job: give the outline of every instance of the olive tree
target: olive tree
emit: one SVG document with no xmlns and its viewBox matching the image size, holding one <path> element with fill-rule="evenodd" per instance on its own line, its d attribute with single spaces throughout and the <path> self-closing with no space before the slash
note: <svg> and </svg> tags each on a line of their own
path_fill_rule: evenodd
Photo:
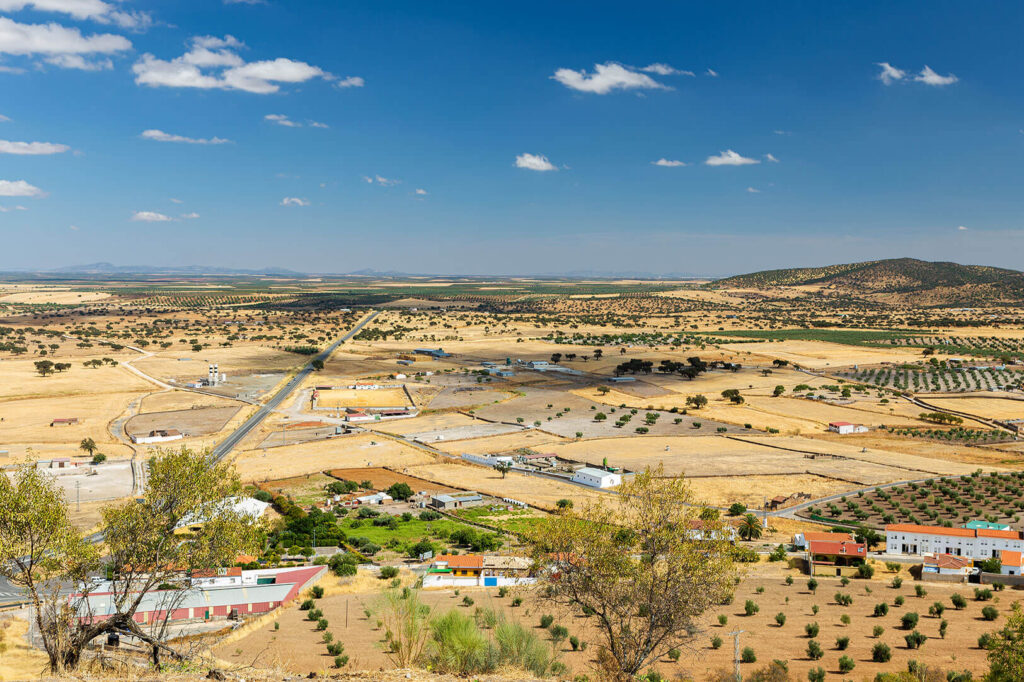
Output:
<svg viewBox="0 0 1024 682">
<path fill-rule="evenodd" d="M 567 510 L 540 525 L 530 539 L 534 560 L 547 583 L 541 597 L 594 614 L 602 642 L 599 661 L 610 675 L 632 680 L 643 668 L 674 649 L 687 645 L 698 631 L 699 617 L 710 607 L 723 602 L 733 591 L 735 571 L 724 525 L 718 520 L 701 519 L 690 488 L 681 477 L 665 477 L 661 467 L 638 474 L 621 488 L 621 496 L 596 499 L 578 511 Z"/>
</svg>

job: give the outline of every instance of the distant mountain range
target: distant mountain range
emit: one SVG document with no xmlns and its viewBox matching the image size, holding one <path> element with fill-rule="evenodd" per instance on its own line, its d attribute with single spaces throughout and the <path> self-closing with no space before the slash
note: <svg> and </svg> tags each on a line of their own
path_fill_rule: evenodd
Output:
<svg viewBox="0 0 1024 682">
<path fill-rule="evenodd" d="M 899 258 L 820 267 L 768 270 L 716 280 L 711 286 L 729 288 L 757 288 L 818 285 L 839 292 L 876 298 L 888 297 L 897 300 L 916 300 L 924 304 L 969 303 L 988 301 L 1019 301 L 1024 298 L 1024 272 L 987 266 L 965 265 L 949 262 L 931 262 L 909 258 Z"/>
<path fill-rule="evenodd" d="M 213 266 L 152 266 L 138 265 L 120 266 L 105 262 L 99 262 L 90 264 L 70 266 L 52 269 L 45 272 L 65 274 L 87 274 L 91 275 L 104 274 L 130 275 L 147 274 L 205 275 L 269 275 L 304 276 L 306 274 L 284 268 L 272 267 L 256 269 L 236 269 Z"/>
</svg>

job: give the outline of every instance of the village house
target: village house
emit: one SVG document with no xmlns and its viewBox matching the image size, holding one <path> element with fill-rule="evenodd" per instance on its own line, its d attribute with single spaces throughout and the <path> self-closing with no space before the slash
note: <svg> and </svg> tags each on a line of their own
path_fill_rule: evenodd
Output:
<svg viewBox="0 0 1024 682">
<path fill-rule="evenodd" d="M 977 560 L 999 557 L 1001 550 L 1024 552 L 1024 537 L 1020 531 L 995 529 L 986 527 L 958 528 L 948 528 L 940 526 L 928 526 L 913 524 L 890 524 L 885 526 L 886 538 L 886 553 L 893 554 L 922 555 L 927 554 L 948 554 L 967 557 Z"/>
<path fill-rule="evenodd" d="M 868 427 L 858 424 L 843 421 L 829 422 L 829 431 L 837 433 L 841 435 L 846 435 L 856 433 L 864 433 L 869 431 Z"/>
<path fill-rule="evenodd" d="M 958 576 L 963 577 L 971 573 L 972 569 L 972 561 L 965 557 L 947 554 L 931 554 L 924 556 L 922 566 L 922 577 L 926 574 Z"/>
<path fill-rule="evenodd" d="M 864 562 L 867 556 L 867 548 L 865 543 L 857 543 L 852 536 L 845 536 L 838 534 L 833 534 L 836 538 L 828 540 L 812 540 L 808 542 L 807 557 L 808 568 L 811 575 L 833 575 L 838 576 L 851 575 L 856 571 L 856 566 Z"/>
<path fill-rule="evenodd" d="M 574 472 L 572 478 L 572 482 L 596 488 L 609 488 L 621 485 L 622 479 L 620 474 L 607 471 L 593 467 L 582 467 Z"/>
</svg>

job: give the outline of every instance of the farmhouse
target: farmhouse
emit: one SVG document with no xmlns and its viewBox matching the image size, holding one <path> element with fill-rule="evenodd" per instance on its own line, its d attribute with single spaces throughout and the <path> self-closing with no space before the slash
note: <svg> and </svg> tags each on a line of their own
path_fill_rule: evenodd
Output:
<svg viewBox="0 0 1024 682">
<path fill-rule="evenodd" d="M 439 509 L 453 509 L 475 507 L 485 504 L 483 497 L 478 492 L 468 491 L 449 494 L 445 493 L 432 495 L 428 504 L 431 507 Z"/>
<path fill-rule="evenodd" d="M 55 418 L 51 421 L 50 425 L 51 427 L 58 426 L 69 426 L 76 425 L 80 422 L 77 417 L 71 417 L 67 418 Z"/>
<path fill-rule="evenodd" d="M 867 555 L 867 548 L 865 543 L 858 543 L 850 536 L 839 536 L 832 540 L 813 540 L 809 542 L 807 551 L 810 574 L 831 575 L 841 576 L 853 567 L 864 562 Z"/>
<path fill-rule="evenodd" d="M 965 576 L 971 573 L 972 561 L 965 557 L 948 554 L 930 554 L 923 557 L 922 574 L 950 575 L 961 576 Z"/>
<path fill-rule="evenodd" d="M 177 429 L 167 429 L 163 430 L 151 430 L 147 436 L 132 436 L 133 442 L 137 444 L 147 444 L 172 441 L 181 439 L 185 436 Z"/>
<path fill-rule="evenodd" d="M 134 619 L 137 623 L 144 624 L 165 619 L 172 621 L 197 620 L 209 620 L 214 618 L 264 613 L 293 600 L 326 571 L 326 565 L 294 569 L 268 569 L 241 571 L 241 576 L 223 575 L 224 580 L 238 578 L 238 582 L 196 582 L 187 590 L 154 590 L 143 595 Z M 72 595 L 72 600 L 77 601 L 77 611 L 80 622 L 93 622 L 105 620 L 116 613 L 115 598 L 109 582 L 86 595 Z M 199 577 L 199 581 L 207 581 L 221 576 Z"/>
<path fill-rule="evenodd" d="M 982 560 L 999 556 L 1002 551 L 1024 551 L 1024 538 L 1020 531 L 982 528 L 947 528 L 939 526 L 927 526 L 912 524 L 889 524 L 885 528 L 887 538 L 886 543 L 886 551 L 890 554 L 908 554 L 913 555 L 936 554 L 948 554 Z"/>
<path fill-rule="evenodd" d="M 846 435 L 856 433 L 863 433 L 869 431 L 868 427 L 861 425 L 843 421 L 829 422 L 829 430 L 842 435 Z"/>
<path fill-rule="evenodd" d="M 608 488 L 617 486 L 622 483 L 621 475 L 592 467 L 582 467 L 574 472 L 572 478 L 572 482 L 597 488 Z"/>
<path fill-rule="evenodd" d="M 384 492 L 377 492 L 370 495 L 355 498 L 358 503 L 362 505 L 381 505 L 393 501 L 393 498 Z"/>
<path fill-rule="evenodd" d="M 1001 575 L 1024 575 L 1024 553 L 1017 551 L 1004 551 L 1000 552 L 1001 570 Z"/>
<path fill-rule="evenodd" d="M 532 563 L 528 558 L 513 556 L 439 555 L 432 563 L 423 578 L 423 587 L 485 586 L 490 587 L 529 584 L 535 582 L 535 578 L 530 575 Z"/>
</svg>

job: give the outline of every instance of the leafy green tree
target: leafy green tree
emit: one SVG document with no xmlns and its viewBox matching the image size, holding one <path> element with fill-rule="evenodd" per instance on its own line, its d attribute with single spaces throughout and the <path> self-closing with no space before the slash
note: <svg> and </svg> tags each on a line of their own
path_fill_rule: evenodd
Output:
<svg viewBox="0 0 1024 682">
<path fill-rule="evenodd" d="M 43 360 L 39 361 L 35 361 L 34 364 L 36 370 L 41 376 L 45 377 L 53 373 L 54 369 L 54 363 L 49 360 Z"/>
<path fill-rule="evenodd" d="M 85 438 L 80 441 L 79 449 L 83 450 L 91 457 L 97 448 L 95 441 L 91 438 Z"/>
</svg>

